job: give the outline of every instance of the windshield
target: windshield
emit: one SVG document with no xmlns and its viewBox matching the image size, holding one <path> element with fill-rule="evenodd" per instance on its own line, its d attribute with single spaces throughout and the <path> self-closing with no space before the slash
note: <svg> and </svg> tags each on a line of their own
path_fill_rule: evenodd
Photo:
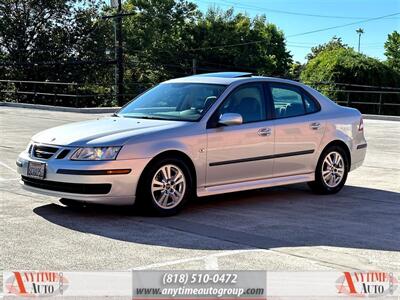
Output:
<svg viewBox="0 0 400 300">
<path fill-rule="evenodd" d="M 142 94 L 120 110 L 117 116 L 140 118 L 146 118 L 185 121 L 198 121 L 202 117 L 209 107 L 213 104 L 226 88 L 225 85 L 208 84 L 198 83 L 165 83 L 158 85 Z"/>
</svg>

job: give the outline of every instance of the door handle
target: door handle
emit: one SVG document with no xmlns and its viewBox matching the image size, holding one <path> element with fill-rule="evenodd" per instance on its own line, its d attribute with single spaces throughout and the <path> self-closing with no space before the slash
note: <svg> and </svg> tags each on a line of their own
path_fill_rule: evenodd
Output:
<svg viewBox="0 0 400 300">
<path fill-rule="evenodd" d="M 314 122 L 310 124 L 311 129 L 316 130 L 318 130 L 320 127 L 320 123 L 318 122 Z"/>
<path fill-rule="evenodd" d="M 263 128 L 259 129 L 257 133 L 258 133 L 259 136 L 267 136 L 271 135 L 271 128 Z"/>
</svg>

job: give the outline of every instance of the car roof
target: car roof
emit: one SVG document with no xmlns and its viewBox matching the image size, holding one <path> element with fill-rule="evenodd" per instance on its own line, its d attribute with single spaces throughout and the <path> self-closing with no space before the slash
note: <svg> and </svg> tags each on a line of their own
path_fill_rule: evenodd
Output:
<svg viewBox="0 0 400 300">
<path fill-rule="evenodd" d="M 193 76 L 200 77 L 213 77 L 230 78 L 234 78 L 247 77 L 251 77 L 252 75 L 252 73 L 244 72 L 217 72 L 213 73 L 207 73 L 195 75 L 191 75 Z"/>
<path fill-rule="evenodd" d="M 299 85 L 299 83 L 294 81 L 280 78 L 273 77 L 257 76 L 252 75 L 252 73 L 242 72 L 218 72 L 216 73 L 208 73 L 195 75 L 173 79 L 167 81 L 164 83 L 185 83 L 183 82 L 217 84 L 229 85 L 235 82 L 242 81 L 260 81 L 260 79 L 276 82 L 289 83 Z"/>
</svg>

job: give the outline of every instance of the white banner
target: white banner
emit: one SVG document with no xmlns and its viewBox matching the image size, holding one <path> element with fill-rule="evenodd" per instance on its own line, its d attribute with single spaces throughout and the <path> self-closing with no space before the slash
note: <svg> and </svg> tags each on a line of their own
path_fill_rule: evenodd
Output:
<svg viewBox="0 0 400 300">
<path fill-rule="evenodd" d="M 231 271 L 140 271 L 112 272 L 70 272 L 48 271 L 16 271 L 3 273 L 3 295 L 6 299 L 17 296 L 28 297 L 72 297 L 90 299 L 105 297 L 116 300 L 119 296 L 124 299 L 147 298 L 167 299 L 182 294 L 185 299 L 190 291 L 190 298 L 220 299 L 219 297 L 230 295 L 230 298 L 275 299 L 352 299 L 369 298 L 400 299 L 400 272 L 362 271 L 293 272 Z M 231 289 L 238 287 L 242 288 L 240 296 L 231 296 Z M 202 291 L 208 288 L 219 293 L 197 292 L 200 287 Z M 172 289 L 173 293 L 166 293 L 159 287 Z M 144 278 L 154 278 L 151 280 L 144 280 Z M 190 288 L 196 288 L 195 293 Z"/>
<path fill-rule="evenodd" d="M 334 297 L 340 299 L 343 297 L 355 298 L 366 297 L 393 297 L 397 298 L 400 294 L 399 282 L 400 278 L 400 273 L 373 271 L 362 272 L 364 271 L 324 272 L 310 271 L 308 272 L 267 272 L 267 296 L 269 300 L 272 297 L 278 297 L 282 299 L 290 297 Z"/>
<path fill-rule="evenodd" d="M 13 272 L 3 272 L 3 294 L 5 297 L 13 295 L 18 296 L 85 296 L 127 296 L 131 297 L 132 293 L 132 274 L 130 271 L 122 272 L 70 272 L 48 271 L 17 271 Z"/>
</svg>

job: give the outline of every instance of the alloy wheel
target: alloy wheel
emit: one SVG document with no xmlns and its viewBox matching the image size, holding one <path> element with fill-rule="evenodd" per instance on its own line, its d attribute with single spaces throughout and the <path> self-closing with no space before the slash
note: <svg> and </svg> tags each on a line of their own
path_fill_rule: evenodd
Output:
<svg viewBox="0 0 400 300">
<path fill-rule="evenodd" d="M 182 170 L 177 166 L 172 164 L 168 164 L 163 166 L 157 170 L 152 180 L 151 187 L 151 191 L 153 199 L 158 206 L 163 209 L 170 209 L 176 207 L 183 199 L 185 194 L 186 186 L 186 179 L 184 174 Z"/>
<path fill-rule="evenodd" d="M 328 154 L 325 158 L 322 164 L 322 176 L 325 184 L 330 188 L 334 188 L 340 184 L 344 176 L 345 172 L 345 167 L 344 160 L 341 154 L 335 151 Z"/>
</svg>

